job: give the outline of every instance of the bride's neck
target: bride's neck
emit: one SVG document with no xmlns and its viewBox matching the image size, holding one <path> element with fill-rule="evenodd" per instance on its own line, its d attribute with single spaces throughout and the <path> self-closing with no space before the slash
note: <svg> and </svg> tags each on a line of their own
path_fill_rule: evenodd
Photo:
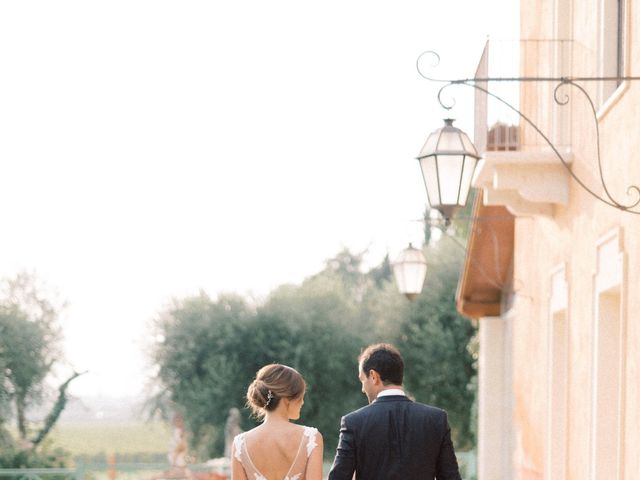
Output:
<svg viewBox="0 0 640 480">
<path fill-rule="evenodd" d="M 289 419 L 286 411 L 283 412 L 277 411 L 267 413 L 263 422 L 264 425 L 275 424 L 288 423 Z"/>
</svg>

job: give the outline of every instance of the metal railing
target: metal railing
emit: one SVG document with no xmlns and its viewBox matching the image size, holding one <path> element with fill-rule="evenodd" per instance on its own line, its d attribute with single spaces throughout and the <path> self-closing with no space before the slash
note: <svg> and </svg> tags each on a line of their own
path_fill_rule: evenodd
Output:
<svg viewBox="0 0 640 480">
<path fill-rule="evenodd" d="M 488 40 L 479 62 L 475 77 L 480 78 L 551 77 L 568 77 L 572 75 L 571 71 L 573 42 L 568 40 L 530 40 L 508 41 Z M 524 113 L 536 124 L 542 127 L 552 143 L 562 149 L 570 147 L 571 108 L 554 102 L 555 84 L 551 82 L 482 82 L 481 86 L 502 98 Z M 548 148 L 546 142 L 514 112 L 496 100 L 489 97 L 481 91 L 477 91 L 475 97 L 475 145 L 483 152 L 489 150 L 543 150 Z M 560 89 L 559 94 L 565 93 Z"/>
<path fill-rule="evenodd" d="M 30 468 L 26 469 L 0 469 L 0 479 L 5 480 L 80 480 L 83 478 L 80 472 L 76 469 L 56 468 L 44 468 L 40 469 L 36 468 Z"/>
</svg>

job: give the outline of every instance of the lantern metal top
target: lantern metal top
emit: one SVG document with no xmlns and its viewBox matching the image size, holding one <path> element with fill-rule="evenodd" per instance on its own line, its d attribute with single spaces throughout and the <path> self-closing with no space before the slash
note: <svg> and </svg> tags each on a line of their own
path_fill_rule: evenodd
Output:
<svg viewBox="0 0 640 480">
<path fill-rule="evenodd" d="M 444 118 L 445 125 L 430 134 L 421 151 L 417 158 L 419 160 L 426 157 L 434 155 L 465 155 L 480 159 L 477 150 L 465 132 L 453 125 L 454 119 Z"/>
</svg>

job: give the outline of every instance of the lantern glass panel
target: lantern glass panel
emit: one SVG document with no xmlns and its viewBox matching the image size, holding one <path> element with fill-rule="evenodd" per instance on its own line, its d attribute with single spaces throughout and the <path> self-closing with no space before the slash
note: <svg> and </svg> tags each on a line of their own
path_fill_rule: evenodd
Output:
<svg viewBox="0 0 640 480">
<path fill-rule="evenodd" d="M 470 156 L 466 156 L 465 158 L 460 191 L 458 202 L 459 205 L 464 206 L 466 203 L 470 188 L 471 187 L 472 177 L 478 160 Z"/>
<path fill-rule="evenodd" d="M 436 148 L 439 136 L 438 133 L 440 132 L 434 132 L 430 134 L 421 151 L 420 156 L 421 157 L 424 155 L 428 155 L 434 152 Z"/>
<path fill-rule="evenodd" d="M 397 264 L 393 266 L 393 271 L 397 286 L 400 293 L 406 293 L 406 285 L 407 283 L 405 273 L 405 266 L 401 264 Z"/>
<path fill-rule="evenodd" d="M 469 138 L 466 134 L 461 135 L 464 147 L 464 150 L 469 153 L 477 156 L 477 151 L 475 147 Z"/>
<path fill-rule="evenodd" d="M 423 175 L 430 207 L 436 207 L 441 204 L 439 187 L 438 182 L 438 173 L 436 169 L 436 159 L 434 156 L 431 156 L 420 159 L 421 168 Z"/>
<path fill-rule="evenodd" d="M 444 128 L 441 133 L 437 148 L 438 153 L 443 152 L 450 151 L 455 152 L 459 152 L 463 151 L 463 144 L 460 135 L 455 131 L 448 131 Z"/>
<path fill-rule="evenodd" d="M 399 291 L 404 294 L 419 294 L 422 290 L 426 273 L 427 267 L 425 263 L 415 262 L 403 262 L 398 264 L 394 265 L 393 269 Z"/>
<path fill-rule="evenodd" d="M 438 155 L 437 160 L 438 171 L 440 179 L 441 197 L 441 203 L 445 205 L 457 205 L 460 186 L 460 180 L 462 173 L 464 155 Z"/>
</svg>

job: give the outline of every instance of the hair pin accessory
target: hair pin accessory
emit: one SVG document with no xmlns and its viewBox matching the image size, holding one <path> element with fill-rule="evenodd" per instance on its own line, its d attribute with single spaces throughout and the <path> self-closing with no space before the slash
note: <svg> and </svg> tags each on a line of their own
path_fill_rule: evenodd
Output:
<svg viewBox="0 0 640 480">
<path fill-rule="evenodd" d="M 274 395 L 273 394 L 271 390 L 268 390 L 267 401 L 265 404 L 264 408 L 266 408 L 270 403 Z"/>
</svg>

